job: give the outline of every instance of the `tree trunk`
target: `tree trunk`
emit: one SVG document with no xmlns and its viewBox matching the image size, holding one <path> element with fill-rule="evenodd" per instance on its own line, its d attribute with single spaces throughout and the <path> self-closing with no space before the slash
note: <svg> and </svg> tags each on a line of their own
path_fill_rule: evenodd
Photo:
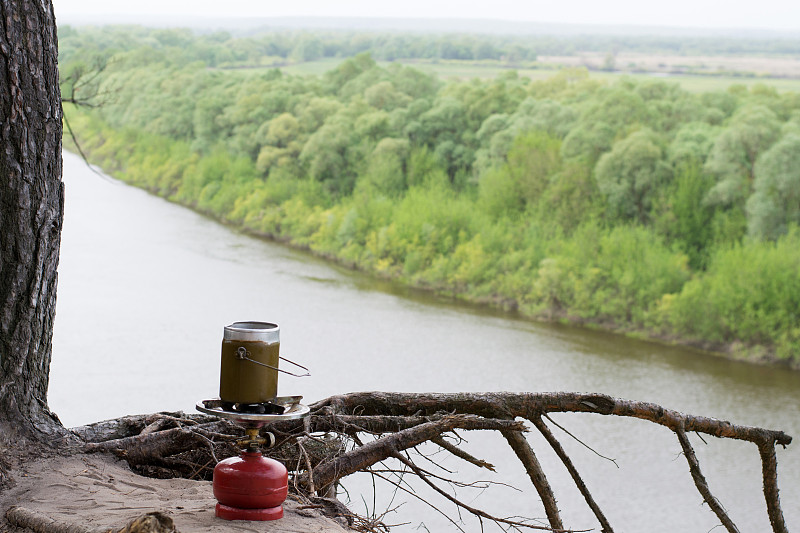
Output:
<svg viewBox="0 0 800 533">
<path fill-rule="evenodd" d="M 62 433 L 63 429 L 57 418 L 49 411 L 46 401 L 56 301 L 57 270 L 63 212 L 63 195 L 61 149 L 62 117 L 57 60 L 57 43 L 55 17 L 51 0 L 0 0 L 0 332 L 0 435 L 9 438 L 28 436 L 39 440 Z"/>
</svg>

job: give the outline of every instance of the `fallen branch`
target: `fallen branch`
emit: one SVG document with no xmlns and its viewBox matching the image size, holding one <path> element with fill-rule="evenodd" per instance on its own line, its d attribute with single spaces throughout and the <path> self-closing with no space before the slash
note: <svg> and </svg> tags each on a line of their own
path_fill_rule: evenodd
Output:
<svg viewBox="0 0 800 533">
<path fill-rule="evenodd" d="M 771 440 L 765 439 L 758 443 L 758 448 L 762 463 L 763 489 L 766 501 L 769 519 L 775 533 L 789 533 L 780 507 L 779 493 L 777 483 L 777 462 L 774 443 Z"/>
<path fill-rule="evenodd" d="M 551 413 L 589 413 L 636 418 L 664 426 L 677 435 L 699 493 L 729 532 L 738 531 L 708 487 L 686 435 L 688 431 L 756 443 L 761 458 L 764 490 L 770 520 L 774 533 L 787 533 L 778 495 L 775 444 L 788 445 L 793 439 L 782 432 L 681 413 L 655 404 L 618 399 L 602 394 L 559 393 L 489 393 L 415 394 L 363 392 L 330 397 L 310 406 L 311 414 L 303 421 L 286 421 L 269 425 L 279 444 L 269 454 L 286 463 L 292 473 L 294 489 L 310 498 L 317 492 L 335 497 L 335 488 L 343 477 L 362 470 L 391 483 L 399 490 L 414 492 L 380 473 L 402 474 L 390 467 L 377 471 L 373 465 L 401 456 L 404 467 L 431 485 L 437 478 L 457 489 L 475 485 L 425 472 L 403 453 L 429 441 L 473 465 L 494 470 L 489 462 L 474 457 L 442 437 L 456 429 L 501 431 L 523 465 L 543 504 L 552 530 L 564 530 L 555 495 L 532 448 L 521 432 L 526 430 L 519 418 L 531 421 L 560 459 L 605 533 L 613 533 L 612 527 L 584 483 L 578 471 L 542 418 Z M 242 427 L 210 417 L 177 413 L 161 413 L 104 422 L 76 429 L 74 433 L 91 442 L 84 445 L 84 451 L 110 452 L 127 460 L 137 470 L 156 477 L 184 476 L 209 478 L 215 460 L 238 453 L 232 441 L 242 434 Z M 494 515 L 476 509 L 479 522 Z M 444 493 L 443 497 L 458 501 L 457 497 Z M 372 440 L 363 439 L 364 435 L 374 436 Z M 511 521 L 525 524 L 525 519 Z"/>
<path fill-rule="evenodd" d="M 356 411 L 363 415 L 385 414 L 398 415 L 423 415 L 441 412 L 472 414 L 492 418 L 498 418 L 505 414 L 507 418 L 524 418 L 529 420 L 545 413 L 562 412 L 580 412 L 638 418 L 662 425 L 674 431 L 682 427 L 688 432 L 699 432 L 723 438 L 729 438 L 757 443 L 770 440 L 776 444 L 789 445 L 793 439 L 783 432 L 748 426 L 740 426 L 708 417 L 689 415 L 665 408 L 657 404 L 620 399 L 605 395 L 558 392 L 554 393 L 431 393 L 427 394 L 405 393 L 360 392 L 332 397 L 312 405 L 313 412 L 331 412 L 350 414 Z"/>
<path fill-rule="evenodd" d="M 36 533 L 178 533 L 170 517 L 160 512 L 152 512 L 133 519 L 122 528 L 118 529 L 107 527 L 91 527 L 80 524 L 59 522 L 37 511 L 13 505 L 5 514 L 5 518 L 11 525 L 30 530 Z"/>
<path fill-rule="evenodd" d="M 482 468 L 485 468 L 493 472 L 496 472 L 494 465 L 483 460 L 476 458 L 467 452 L 448 442 L 441 436 L 436 437 L 431 439 L 431 441 L 452 454 L 472 464 Z"/>
<path fill-rule="evenodd" d="M 380 438 L 322 464 L 313 470 L 317 490 L 323 489 L 341 478 L 366 468 L 393 455 L 397 452 L 418 445 L 444 433 L 457 428 L 477 430 L 481 429 L 525 431 L 524 424 L 507 420 L 487 419 L 471 415 L 451 415 L 432 422 L 427 422 Z"/>
<path fill-rule="evenodd" d="M 564 526 L 561 520 L 556 500 L 551 487 L 533 450 L 527 440 L 520 432 L 514 431 L 503 431 L 501 432 L 525 468 L 543 504 L 551 527 L 555 530 L 562 530 Z"/>
<path fill-rule="evenodd" d="M 590 508 L 593 512 L 601 525 L 602 533 L 614 533 L 612 528 L 599 506 L 595 501 L 568 455 L 566 453 L 561 445 L 543 421 L 539 418 L 536 418 L 531 421 L 548 442 L 556 454 L 565 466 L 571 477 Z"/>
<path fill-rule="evenodd" d="M 720 520 L 724 527 L 731 533 L 739 533 L 738 529 L 732 521 L 716 497 L 714 497 L 709 488 L 706 480 L 699 467 L 699 462 L 686 434 L 685 431 L 679 429 L 676 433 L 684 454 L 689 464 L 691 474 L 697 488 L 704 500 Z"/>
<path fill-rule="evenodd" d="M 563 526 L 557 527 L 552 526 L 550 527 L 540 526 L 518 521 L 511 520 L 506 518 L 495 517 L 479 509 L 470 506 L 448 494 L 435 484 L 429 480 L 427 474 L 418 467 L 412 462 L 398 453 L 393 456 L 404 464 L 429 486 L 435 491 L 459 507 L 478 517 L 493 521 L 498 524 L 502 524 L 517 527 L 523 527 L 533 529 L 551 531 L 555 533 L 578 533 L 574 530 L 563 529 Z"/>
</svg>

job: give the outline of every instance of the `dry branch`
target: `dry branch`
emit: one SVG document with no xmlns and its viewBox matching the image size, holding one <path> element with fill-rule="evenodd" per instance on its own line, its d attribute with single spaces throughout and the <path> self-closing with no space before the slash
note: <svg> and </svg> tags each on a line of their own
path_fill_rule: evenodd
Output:
<svg viewBox="0 0 800 533">
<path fill-rule="evenodd" d="M 466 510 L 475 516 L 489 520 L 497 523 L 519 528 L 522 527 L 533 529 L 551 531 L 555 533 L 574 533 L 574 530 L 563 529 L 563 526 L 556 527 L 551 525 L 551 527 L 540 526 L 523 522 L 493 516 L 479 509 L 470 506 L 461 501 L 444 491 L 429 479 L 427 473 L 418 467 L 412 462 L 398 453 L 393 456 L 404 464 L 430 487 L 439 494 L 456 505 Z"/>
<path fill-rule="evenodd" d="M 556 454 L 565 466 L 580 492 L 600 523 L 602 533 L 613 533 L 613 530 L 601 509 L 592 496 L 571 460 L 564 450 L 560 443 L 555 437 L 546 425 L 539 417 L 531 421 L 549 443 Z"/>
<path fill-rule="evenodd" d="M 789 533 L 780 507 L 779 493 L 777 483 L 777 462 L 774 443 L 766 439 L 758 443 L 758 448 L 762 463 L 763 489 L 767 506 L 768 514 L 774 533 Z"/>
<path fill-rule="evenodd" d="M 563 526 L 554 493 L 534 452 L 527 440 L 520 432 L 514 431 L 502 431 L 503 435 L 525 468 L 544 506 L 547 517 L 551 527 L 555 530 L 562 530 Z"/>
<path fill-rule="evenodd" d="M 499 419 L 503 414 L 508 418 L 520 417 L 530 420 L 545 413 L 564 412 L 580 412 L 638 418 L 662 425 L 674 431 L 682 427 L 688 432 L 698 432 L 720 437 L 742 440 L 756 443 L 770 440 L 777 444 L 788 445 L 793 439 L 783 432 L 748 426 L 740 426 L 708 417 L 689 415 L 665 408 L 657 404 L 619 399 L 607 395 L 558 392 L 554 393 L 433 393 L 427 394 L 405 393 L 362 392 L 332 397 L 312 405 L 315 412 L 335 412 L 343 414 L 358 412 L 363 415 L 385 414 L 398 415 L 428 415 L 443 411 L 451 413 L 465 413 Z"/>
<path fill-rule="evenodd" d="M 493 472 L 496 472 L 495 466 L 486 461 L 476 458 L 467 452 L 448 442 L 441 436 L 433 438 L 430 440 L 455 456 L 460 458 L 472 464 L 482 468 L 485 468 Z"/>
<path fill-rule="evenodd" d="M 706 480 L 700 469 L 699 463 L 693 448 L 690 443 L 685 431 L 679 429 L 676 433 L 684 454 L 689 464 L 691 474 L 697 488 L 705 501 L 730 533 L 739 533 L 738 529 L 732 521 L 716 497 L 714 497 L 709 488 Z"/>
<path fill-rule="evenodd" d="M 752 442 L 757 445 L 762 462 L 764 490 L 769 516 L 774 533 L 787 533 L 778 496 L 775 444 L 787 445 L 793 439 L 783 432 L 748 426 L 741 426 L 707 417 L 688 415 L 651 403 L 623 400 L 600 394 L 558 393 L 493 393 L 415 394 L 363 392 L 331 397 L 311 405 L 310 417 L 302 421 L 287 421 L 270 425 L 269 430 L 277 437 L 278 445 L 269 455 L 284 461 L 293 473 L 295 488 L 311 499 L 315 490 L 330 493 L 341 478 L 358 471 L 367 471 L 392 483 L 401 490 L 408 490 L 402 484 L 389 479 L 371 467 L 387 459 L 398 459 L 413 473 L 435 487 L 434 479 L 441 479 L 457 488 L 471 484 L 441 478 L 421 469 L 402 452 L 429 441 L 474 465 L 492 469 L 491 464 L 472 456 L 444 439 L 443 435 L 456 429 L 497 430 L 504 435 L 528 473 L 543 503 L 552 529 L 563 529 L 555 497 L 532 448 L 521 433 L 525 428 L 518 418 L 530 420 L 543 435 L 562 462 L 600 523 L 603 533 L 613 533 L 611 526 L 595 501 L 569 457 L 542 419 L 550 413 L 580 412 L 638 418 L 661 425 L 676 433 L 689 463 L 689 468 L 698 491 L 730 532 L 738 531 L 709 489 L 686 435 L 688 431 Z M 141 472 L 160 477 L 209 477 L 217 457 L 226 457 L 237 453 L 231 441 L 242 434 L 242 428 L 210 417 L 177 413 L 160 413 L 156 415 L 129 417 L 78 428 L 73 432 L 88 441 L 83 450 L 111 452 L 124 458 Z M 478 520 L 490 519 L 493 515 L 475 509 Z M 460 503 L 456 498 L 438 489 L 445 498 Z M 362 438 L 364 434 L 376 437 L 365 443 Z M 388 467 L 385 472 L 398 472 Z M 472 507 L 459 505 L 472 512 Z"/>
<path fill-rule="evenodd" d="M 106 527 L 91 527 L 73 523 L 59 522 L 37 511 L 17 506 L 10 507 L 5 515 L 6 520 L 12 525 L 38 533 L 178 533 L 170 517 L 160 512 L 152 512 L 133 519 L 121 529 L 117 529 Z"/>
<path fill-rule="evenodd" d="M 435 421 L 428 422 L 387 435 L 331 460 L 314 469 L 314 476 L 317 490 L 322 489 L 342 478 L 353 473 L 364 469 L 401 451 L 418 445 L 444 433 L 457 428 L 477 430 L 484 429 L 525 431 L 524 425 L 519 422 L 504 420 L 488 419 L 471 415 L 450 415 Z"/>
</svg>

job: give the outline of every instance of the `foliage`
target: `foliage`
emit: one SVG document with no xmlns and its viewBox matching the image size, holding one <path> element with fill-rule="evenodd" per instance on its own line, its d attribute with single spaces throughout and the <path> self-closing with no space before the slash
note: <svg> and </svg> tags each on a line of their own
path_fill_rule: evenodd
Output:
<svg viewBox="0 0 800 533">
<path fill-rule="evenodd" d="M 800 306 L 798 243 L 800 173 L 800 99 L 761 87 L 695 95 L 660 80 L 595 82 L 579 71 L 563 71 L 551 80 L 533 82 L 510 71 L 494 79 L 446 83 L 406 66 L 380 67 L 366 50 L 387 50 L 371 41 L 292 33 L 287 40 L 129 28 L 68 30 L 60 46 L 63 72 L 83 72 L 92 61 L 105 65 L 92 82 L 108 102 L 96 109 L 66 109 L 68 119 L 94 162 L 125 180 L 258 234 L 273 236 L 377 274 L 468 299 L 515 308 L 528 315 L 573 319 L 620 329 L 638 329 L 718 343 L 759 344 L 787 358 L 798 350 L 797 311 Z M 327 56 L 333 49 L 351 57 L 323 76 L 293 76 L 274 70 L 220 70 L 220 65 L 267 64 L 274 58 Z M 493 56 L 512 52 L 487 40 L 451 38 L 437 54 Z M 427 52 L 410 39 L 403 44 L 420 55 Z M 79 78 L 65 76 L 70 88 Z"/>
<path fill-rule="evenodd" d="M 741 341 L 753 345 L 775 343 L 778 357 L 789 359 L 795 356 L 800 348 L 800 249 L 800 232 L 796 228 L 774 242 L 751 242 L 746 245 L 734 244 L 719 249 L 712 257 L 707 275 L 695 279 L 686 284 L 678 294 L 664 302 L 664 312 L 677 332 L 713 342 Z"/>
<path fill-rule="evenodd" d="M 787 228 L 792 224 L 796 225 L 800 224 L 800 132 L 792 131 L 769 149 L 757 162 L 755 169 L 754 193 L 747 201 L 747 210 L 750 235 L 756 238 L 774 239 L 787 232 Z"/>
</svg>

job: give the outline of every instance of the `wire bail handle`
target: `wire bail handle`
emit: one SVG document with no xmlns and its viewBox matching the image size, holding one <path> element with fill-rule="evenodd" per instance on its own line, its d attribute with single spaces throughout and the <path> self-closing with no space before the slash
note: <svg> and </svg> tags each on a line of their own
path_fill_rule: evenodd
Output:
<svg viewBox="0 0 800 533">
<path fill-rule="evenodd" d="M 309 369 L 306 367 L 281 356 L 278 358 L 287 362 L 306 371 L 306 374 L 296 374 L 255 360 L 250 358 L 250 352 L 245 347 L 241 346 L 237 350 L 237 358 L 241 360 L 245 360 L 295 377 L 308 377 L 311 375 Z"/>
</svg>

